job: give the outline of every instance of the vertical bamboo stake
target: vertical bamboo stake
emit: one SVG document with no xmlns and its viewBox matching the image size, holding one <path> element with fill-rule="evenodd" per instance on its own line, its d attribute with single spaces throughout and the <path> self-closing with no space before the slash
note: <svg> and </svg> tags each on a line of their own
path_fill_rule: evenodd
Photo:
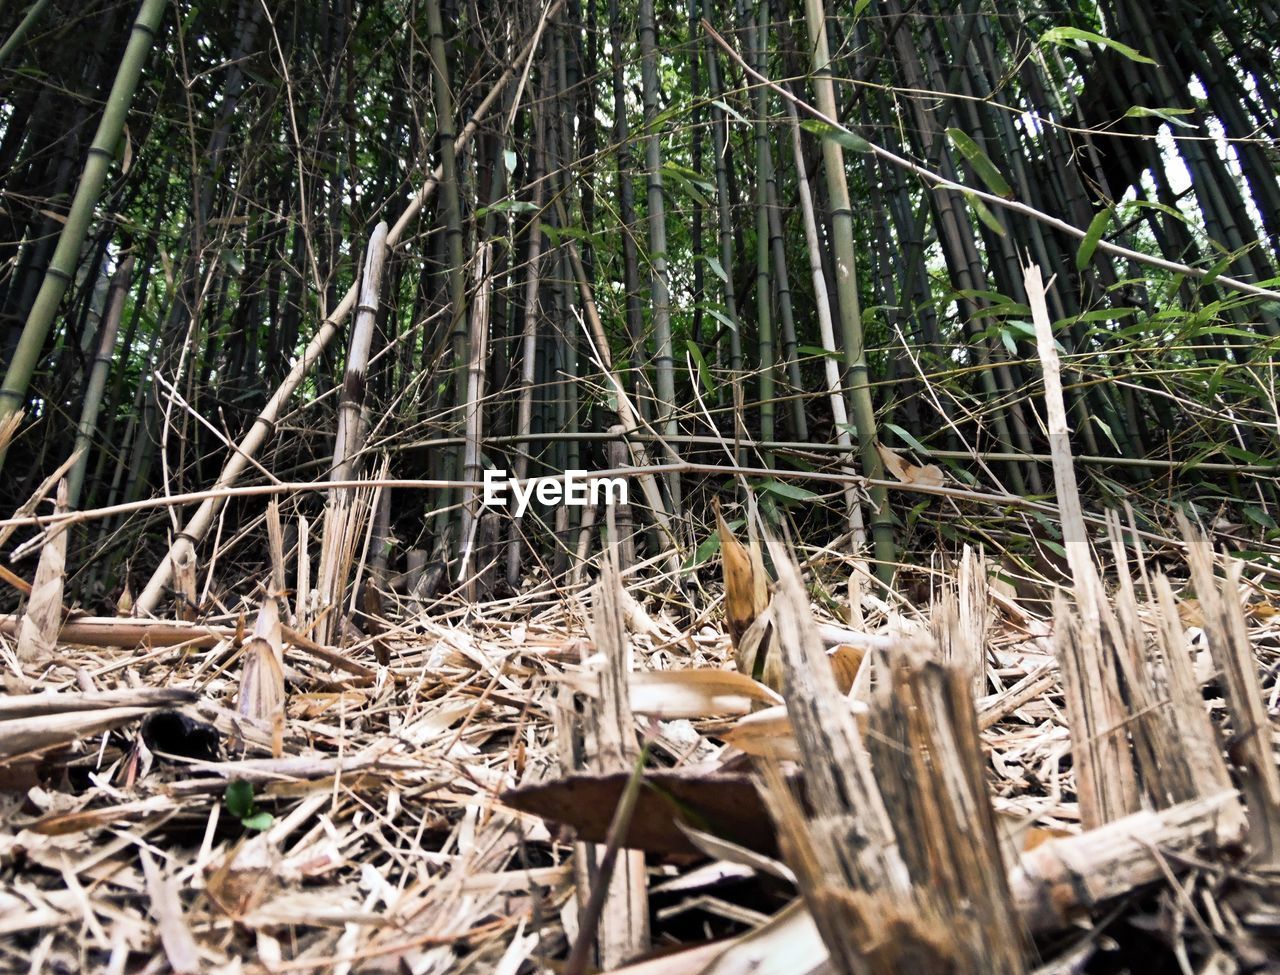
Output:
<svg viewBox="0 0 1280 975">
<path fill-rule="evenodd" d="M 541 212 L 543 204 L 544 181 L 541 177 L 545 167 L 543 147 L 543 117 L 535 103 L 534 108 L 535 146 L 530 178 L 533 188 L 533 216 L 528 225 L 528 248 L 521 342 L 521 367 L 516 434 L 525 438 L 531 433 L 539 302 L 540 267 L 542 247 Z M 518 585 L 520 572 L 522 516 L 512 516 L 507 554 L 507 581 L 513 588 Z M 528 474 L 530 444 L 525 442 L 518 445 L 515 463 L 515 478 L 522 482 Z"/>
<path fill-rule="evenodd" d="M 0 422 L 21 408 L 32 376 L 64 293 L 75 272 L 85 237 L 109 170 L 146 59 L 165 7 L 165 0 L 143 0 L 92 143 L 82 175 L 55 250 L 0 388 Z M 3 465 L 4 452 L 0 451 L 0 469 Z"/>
<path fill-rule="evenodd" d="M 123 258 L 112 279 L 107 311 L 100 333 L 98 345 L 86 389 L 76 439 L 76 450 L 81 452 L 68 477 L 68 506 L 76 508 L 87 469 L 89 448 L 93 438 L 103 394 L 112 362 L 115 344 L 123 309 L 125 296 L 134 265 L 134 257 L 131 252 Z"/>
<path fill-rule="evenodd" d="M 727 115 L 722 109 L 712 106 L 712 127 L 717 193 L 717 205 L 720 251 L 720 273 L 727 317 L 729 321 L 730 359 L 729 365 L 733 375 L 733 389 L 737 391 L 740 371 L 743 365 L 737 298 L 733 276 L 736 265 L 734 254 L 734 240 L 728 181 L 728 164 Z M 706 59 L 709 97 L 714 101 L 723 101 L 719 71 L 718 52 L 713 41 L 708 37 Z M 710 21 L 713 8 L 710 0 L 702 0 L 703 17 Z"/>
<path fill-rule="evenodd" d="M 469 572 L 470 557 L 474 546 L 476 526 L 479 520 L 478 489 L 473 485 L 482 479 L 480 442 L 483 426 L 483 408 L 489 325 L 488 319 L 492 284 L 489 267 L 492 255 L 492 242 L 487 240 L 479 246 L 475 264 L 476 289 L 471 315 L 470 353 L 465 412 L 465 446 L 463 476 L 465 483 L 462 494 L 462 555 L 460 562 L 458 581 L 465 582 L 464 591 L 465 598 L 472 599 L 475 591 L 474 574 Z"/>
<path fill-rule="evenodd" d="M 788 100 L 799 197 L 805 233 L 806 251 L 809 259 L 820 338 L 824 351 L 835 352 L 833 324 L 821 254 L 813 203 L 805 162 L 799 122 L 794 105 Z M 841 387 L 839 371 L 834 359 L 831 355 L 823 357 L 823 365 L 838 445 L 852 449 L 845 399 Z M 854 489 L 851 485 L 845 492 L 848 520 L 855 552 L 863 550 L 866 544 L 862 507 Z"/>
<path fill-rule="evenodd" d="M 1064 544 L 1072 574 L 1079 618 L 1068 612 L 1064 597 L 1055 600 L 1055 651 L 1059 659 L 1071 729 L 1074 766 L 1082 822 L 1088 830 L 1136 811 L 1140 804 L 1133 756 L 1129 746 L 1113 641 L 1103 623 L 1102 591 L 1085 528 L 1074 470 L 1058 359 L 1046 303 L 1040 269 L 1034 265 L 1026 266 L 1024 283 L 1036 332 L 1038 350 L 1043 368 L 1046 416 Z"/>
<path fill-rule="evenodd" d="M 465 409 L 467 378 L 467 320 L 465 312 L 464 242 L 458 171 L 454 153 L 449 151 L 455 129 L 455 108 L 450 86 L 439 0 L 426 0 L 426 12 L 432 72 L 436 127 L 440 157 L 440 204 L 444 211 L 450 325 L 449 329 L 453 378 L 454 404 Z M 450 447 L 445 459 L 447 479 L 452 479 L 458 471 L 456 450 Z M 465 542 L 460 518 L 458 542 L 460 548 Z M 446 508 L 458 496 L 451 491 L 449 497 L 444 499 Z"/>
</svg>

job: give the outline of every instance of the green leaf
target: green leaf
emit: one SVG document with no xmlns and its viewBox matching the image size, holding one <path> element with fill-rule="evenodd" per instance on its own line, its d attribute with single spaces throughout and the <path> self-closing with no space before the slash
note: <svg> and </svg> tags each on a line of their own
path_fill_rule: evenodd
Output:
<svg viewBox="0 0 1280 975">
<path fill-rule="evenodd" d="M 1125 118 L 1157 117 L 1170 124 L 1186 128 L 1196 129 L 1198 125 L 1181 120 L 1175 116 L 1192 114 L 1195 109 L 1163 108 L 1152 108 L 1136 105 L 1129 108 L 1124 115 Z"/>
<path fill-rule="evenodd" d="M 708 254 L 704 254 L 703 257 L 706 262 L 721 281 L 727 283 L 728 277 L 723 265 L 714 257 Z"/>
<path fill-rule="evenodd" d="M 1040 543 L 1063 559 L 1068 557 L 1064 546 L 1048 539 L 1040 538 Z"/>
<path fill-rule="evenodd" d="M 515 151 L 507 148 L 503 153 L 504 163 L 508 173 L 513 173 L 517 165 L 517 155 Z"/>
<path fill-rule="evenodd" d="M 1117 441 L 1110 426 L 1099 417 L 1093 416 L 1094 423 L 1101 429 L 1118 453 L 1123 453 Z"/>
<path fill-rule="evenodd" d="M 842 358 L 841 353 L 834 350 L 827 350 L 820 347 L 809 345 L 801 345 L 797 346 L 797 353 L 805 356 L 809 356 L 833 358 L 838 360 Z"/>
<path fill-rule="evenodd" d="M 742 123 L 748 124 L 748 120 L 744 116 L 721 99 L 715 99 L 712 104 Z"/>
<path fill-rule="evenodd" d="M 720 550 L 720 539 L 718 531 L 714 532 L 699 545 L 685 568 L 692 569 L 706 562 Z"/>
<path fill-rule="evenodd" d="M 760 486 L 761 490 L 767 491 L 789 500 L 802 501 L 813 500 L 819 496 L 813 492 L 779 480 L 764 481 Z"/>
<path fill-rule="evenodd" d="M 269 828 L 274 822 L 274 817 L 270 812 L 261 811 L 249 816 L 241 818 L 242 826 L 250 830 L 259 831 L 263 831 Z"/>
<path fill-rule="evenodd" d="M 1277 527 L 1275 519 L 1267 512 L 1263 509 L 1255 506 L 1247 506 L 1242 509 L 1243 515 L 1249 520 L 1266 528 L 1273 529 Z"/>
<path fill-rule="evenodd" d="M 930 452 L 923 444 L 902 427 L 892 423 L 884 423 L 884 428 L 892 432 L 913 450 L 924 456 L 928 456 Z"/>
<path fill-rule="evenodd" d="M 706 309 L 708 313 L 714 317 L 732 332 L 737 334 L 738 330 L 737 323 L 732 320 L 728 316 L 716 309 L 710 307 Z"/>
<path fill-rule="evenodd" d="M 1098 244 L 1110 223 L 1111 215 L 1111 208 L 1104 208 L 1093 218 L 1077 252 L 1075 263 L 1077 270 L 1083 270 L 1091 261 Z"/>
<path fill-rule="evenodd" d="M 242 820 L 252 815 L 254 806 L 252 785 L 244 780 L 234 780 L 227 785 L 224 794 L 224 802 L 229 813 Z"/>
<path fill-rule="evenodd" d="M 1069 46 L 1074 46 L 1076 42 L 1094 43 L 1111 49 L 1132 61 L 1156 65 L 1156 61 L 1142 54 L 1134 48 L 1118 41 L 1087 30 L 1066 26 L 1052 28 L 1041 36 L 1040 41 L 1042 45 L 1048 43 Z"/>
<path fill-rule="evenodd" d="M 1011 199 L 1015 196 L 1013 190 L 990 158 L 969 135 L 957 128 L 947 128 L 947 133 L 953 144 L 971 165 L 979 177 L 992 192 L 1007 199 Z"/>
<path fill-rule="evenodd" d="M 999 335 L 1003 345 L 1011 356 L 1017 357 L 1017 348 L 1016 339 L 1012 333 L 1008 328 L 1003 328 L 999 330 Z"/>
<path fill-rule="evenodd" d="M 837 128 L 825 122 L 811 119 L 801 122 L 802 128 L 822 138 L 828 138 L 850 151 L 862 153 L 871 151 L 871 145 L 863 138 L 845 130 Z"/>
<path fill-rule="evenodd" d="M 854 6 L 853 13 L 853 17 L 855 20 L 865 11 L 871 0 L 857 0 Z"/>
<path fill-rule="evenodd" d="M 1006 231 L 985 203 L 971 191 L 961 188 L 968 204 L 978 218 L 991 230 L 1001 236 L 1005 235 Z"/>
<path fill-rule="evenodd" d="M 702 352 L 694 342 L 686 341 L 687 349 L 697 368 L 700 381 L 706 393 L 710 396 L 715 396 L 715 384 Z"/>
</svg>

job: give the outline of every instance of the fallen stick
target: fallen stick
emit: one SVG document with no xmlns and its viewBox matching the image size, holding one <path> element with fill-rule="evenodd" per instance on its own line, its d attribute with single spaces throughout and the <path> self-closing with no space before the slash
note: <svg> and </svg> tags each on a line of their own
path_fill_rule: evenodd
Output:
<svg viewBox="0 0 1280 975">
<path fill-rule="evenodd" d="M 1128 815 L 1084 833 L 1046 842 L 1023 854 L 1008 876 L 1012 898 L 1021 919 L 1032 933 L 1045 933 L 1066 928 L 1083 915 L 1111 899 L 1167 876 L 1168 857 L 1190 856 L 1202 849 L 1238 845 L 1244 837 L 1241 817 L 1228 815 L 1238 801 L 1238 793 L 1232 789 L 1208 797 L 1188 801 L 1157 812 L 1146 810 Z"/>
<path fill-rule="evenodd" d="M 59 643 L 98 647 L 132 648 L 137 647 L 187 646 L 195 648 L 210 648 L 223 641 L 235 639 L 237 632 L 235 628 L 192 623 L 107 617 L 81 617 L 64 621 L 58 636 Z M 377 676 L 376 670 L 348 659 L 341 651 L 322 645 L 287 626 L 282 630 L 285 640 L 293 646 L 339 669 L 364 678 L 373 679 Z M 14 615 L 0 616 L 0 635 L 15 636 L 21 618 Z"/>
</svg>

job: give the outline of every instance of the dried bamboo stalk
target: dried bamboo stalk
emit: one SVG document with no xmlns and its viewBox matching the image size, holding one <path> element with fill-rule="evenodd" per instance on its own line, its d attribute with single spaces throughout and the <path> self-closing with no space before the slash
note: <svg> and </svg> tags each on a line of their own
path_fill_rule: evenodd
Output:
<svg viewBox="0 0 1280 975">
<path fill-rule="evenodd" d="M 1280 772 L 1274 754 L 1272 722 L 1265 707 L 1258 681 L 1257 662 L 1247 631 L 1239 589 L 1244 564 L 1231 559 L 1221 580 L 1214 579 L 1212 550 L 1208 541 L 1190 523 L 1182 512 L 1178 513 L 1179 526 L 1187 543 L 1187 557 L 1209 647 L 1226 699 L 1232 735 L 1226 749 L 1240 776 L 1248 819 L 1250 851 L 1259 865 L 1273 868 L 1280 864 Z"/>
<path fill-rule="evenodd" d="M 465 400 L 465 436 L 463 480 L 472 484 L 478 483 L 482 476 L 480 441 L 482 437 L 485 376 L 488 352 L 489 312 L 492 284 L 490 269 L 492 254 L 492 241 L 483 241 L 478 248 L 475 263 L 476 288 L 471 308 L 471 329 L 468 343 L 469 355 Z M 458 581 L 463 583 L 463 593 L 466 599 L 475 599 L 475 576 L 469 570 L 475 543 L 475 533 L 479 520 L 479 495 L 476 486 L 463 487 L 461 519 L 462 556 L 460 562 Z"/>
<path fill-rule="evenodd" d="M 1059 659 L 1072 737 L 1075 775 L 1082 821 L 1090 829 L 1140 809 L 1137 776 L 1127 737 L 1114 645 L 1110 639 L 1116 629 L 1104 626 L 1102 588 L 1088 540 L 1074 470 L 1058 359 L 1040 269 L 1031 263 L 1024 270 L 1024 281 L 1036 333 L 1038 354 L 1042 364 L 1046 416 L 1064 544 L 1073 578 L 1078 619 L 1060 595 L 1055 598 L 1055 650 Z"/>
<path fill-rule="evenodd" d="M 1026 947 L 1010 893 L 985 775 L 985 762 L 970 689 L 970 668 L 939 662 L 935 648 L 905 647 L 888 662 L 888 673 L 873 698 L 867 735 L 881 792 L 897 835 L 899 848 L 914 881 L 913 896 L 922 918 L 937 917 L 948 937 L 938 936 L 932 947 L 949 952 L 948 971 L 973 973 L 1018 972 L 1025 968 Z"/>
<path fill-rule="evenodd" d="M 596 773 L 627 772 L 633 767 L 638 751 L 628 685 L 630 648 L 626 633 L 624 604 L 614 548 L 610 547 L 602 559 L 601 577 L 594 591 L 590 633 L 605 662 L 596 673 L 595 694 L 584 699 L 582 718 L 582 761 Z M 609 890 L 596 935 L 597 964 L 604 970 L 616 967 L 647 949 L 649 940 L 647 895 L 643 852 L 631 850 L 620 853 L 609 881 Z M 606 848 L 598 844 L 576 843 L 574 868 L 580 918 L 599 879 L 596 872 Z"/>
<path fill-rule="evenodd" d="M 383 221 L 376 226 L 369 240 L 361 281 L 355 320 L 352 329 L 342 391 L 338 409 L 338 422 L 330 480 L 343 481 L 354 479 L 357 470 L 356 458 L 364 446 L 367 425 L 365 414 L 366 375 L 377 312 L 383 266 L 387 248 L 388 225 Z"/>
</svg>

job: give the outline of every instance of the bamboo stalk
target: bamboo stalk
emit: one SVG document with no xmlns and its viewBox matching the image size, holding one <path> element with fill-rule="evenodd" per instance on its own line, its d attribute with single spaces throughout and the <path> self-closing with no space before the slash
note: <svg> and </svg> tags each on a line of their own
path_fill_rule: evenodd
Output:
<svg viewBox="0 0 1280 975">
<path fill-rule="evenodd" d="M 827 192 L 831 206 L 831 232 L 845 365 L 849 374 L 848 389 L 863 471 L 871 480 L 883 478 L 883 465 L 876 447 L 877 439 L 876 421 L 869 386 L 856 273 L 853 218 L 842 147 L 833 139 L 822 139 L 822 149 Z M 824 11 L 822 0 L 804 0 L 813 62 L 812 79 L 820 111 L 831 117 L 837 116 Z M 877 577 L 887 583 L 894 574 L 896 555 L 892 524 L 886 492 L 875 487 L 870 491 L 871 523 Z"/>
<path fill-rule="evenodd" d="M 123 310 L 125 296 L 131 277 L 135 258 L 130 252 L 121 262 L 112 279 L 106 315 L 102 325 L 90 375 L 86 387 L 76 439 L 76 449 L 79 455 L 68 476 L 68 503 L 71 508 L 77 507 L 88 464 L 88 457 L 109 372 L 113 361 L 116 339 Z"/>
<path fill-rule="evenodd" d="M 377 314 L 383 266 L 387 248 L 388 227 L 384 220 L 376 226 L 368 242 L 354 324 L 352 329 L 347 361 L 338 409 L 338 420 L 330 479 L 334 481 L 347 481 L 356 477 L 358 456 L 364 448 L 367 431 L 365 405 L 368 363 Z"/>
<path fill-rule="evenodd" d="M 356 305 L 357 284 L 353 283 L 339 304 L 320 325 L 310 342 L 227 460 L 213 488 L 215 492 L 233 485 L 258 451 L 275 432 L 275 423 L 294 392 Z M 136 602 L 138 613 L 154 611 L 172 575 L 174 559 L 205 536 L 214 521 L 224 498 L 216 494 L 204 501 L 171 543 L 169 553 L 157 566 Z M 530 40 L 497 80 L 488 94 L 473 110 L 467 123 L 454 141 L 453 152 L 457 155 L 471 142 L 482 120 L 497 101 L 503 90 L 535 49 L 534 40 Z M 392 249 L 398 245 L 409 226 L 439 184 L 443 169 L 438 165 L 404 210 L 387 235 L 387 248 Z M 549 17 L 563 4 L 564 0 L 552 0 L 548 10 Z"/>
<path fill-rule="evenodd" d="M 30 381 L 63 296 L 74 276 L 89 225 L 92 220 L 146 60 L 166 5 L 166 0 L 143 0 L 91 145 L 78 186 L 55 250 L 0 387 L 0 422 L 22 408 Z M 0 470 L 3 466 L 4 452 L 0 452 Z"/>
</svg>

